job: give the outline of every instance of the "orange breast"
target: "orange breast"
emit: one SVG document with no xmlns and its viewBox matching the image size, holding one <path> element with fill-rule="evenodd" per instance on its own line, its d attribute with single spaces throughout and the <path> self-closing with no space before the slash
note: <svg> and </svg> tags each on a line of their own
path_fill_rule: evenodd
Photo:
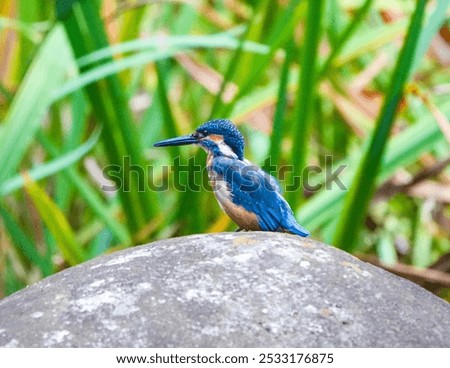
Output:
<svg viewBox="0 0 450 368">
<path fill-rule="evenodd" d="M 252 230 L 254 231 L 261 230 L 259 224 L 257 216 L 253 213 L 248 211 L 242 207 L 237 205 L 230 201 L 225 202 L 227 203 L 222 203 L 222 207 L 227 214 L 239 227 L 245 230 Z"/>
</svg>

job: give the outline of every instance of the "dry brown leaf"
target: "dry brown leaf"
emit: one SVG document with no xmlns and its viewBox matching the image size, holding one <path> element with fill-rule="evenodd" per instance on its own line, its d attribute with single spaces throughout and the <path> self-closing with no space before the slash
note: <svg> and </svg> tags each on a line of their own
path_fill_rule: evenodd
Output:
<svg viewBox="0 0 450 368">
<path fill-rule="evenodd" d="M 354 78 L 350 85 L 350 88 L 358 91 L 363 89 L 389 64 L 390 60 L 389 55 L 385 52 L 380 52 L 372 62 Z"/>
<path fill-rule="evenodd" d="M 265 133 L 266 134 L 270 134 L 272 129 L 273 114 L 275 109 L 274 104 L 270 103 L 272 104 L 267 104 L 259 107 L 258 109 L 254 110 L 247 114 L 239 117 L 238 119 L 234 119 L 239 123 L 244 121 L 250 124 L 254 128 Z"/>
<path fill-rule="evenodd" d="M 206 19 L 207 19 L 212 23 L 220 28 L 224 29 L 225 30 L 229 29 L 233 26 L 233 22 L 220 14 L 220 13 L 215 10 L 212 6 L 207 3 L 209 2 L 204 2 L 198 9 Z"/>
<path fill-rule="evenodd" d="M 184 54 L 180 54 L 174 57 L 183 69 L 187 71 L 191 77 L 213 94 L 216 95 L 219 93 L 221 85 L 223 81 L 223 76 L 219 73 L 208 66 L 193 59 L 190 55 Z M 222 95 L 222 100 L 225 102 L 229 102 L 233 99 L 237 92 L 237 86 L 231 83 L 228 83 Z"/>
<path fill-rule="evenodd" d="M 424 91 L 420 90 L 418 86 L 412 84 L 408 86 L 408 91 L 413 94 L 420 98 L 426 107 L 428 108 L 438 124 L 443 134 L 448 142 L 450 143 L 450 123 L 447 118 L 432 101 L 428 96 L 428 94 Z"/>
<path fill-rule="evenodd" d="M 251 8 L 250 8 L 246 5 L 238 1 L 234 0 L 224 0 L 224 5 L 237 16 L 241 18 L 242 19 L 248 19 L 251 15 Z"/>
<path fill-rule="evenodd" d="M 362 260 L 368 262 L 384 269 L 390 272 L 414 282 L 420 285 L 424 283 L 429 283 L 434 285 L 438 285 L 442 287 L 450 287 L 450 274 L 440 271 L 432 269 L 420 269 L 413 266 L 398 263 L 394 265 L 386 265 L 380 262 L 376 257 L 367 255 L 357 255 Z"/>
<path fill-rule="evenodd" d="M 411 196 L 425 199 L 429 199 L 435 201 L 443 203 L 450 203 L 450 185 L 438 183 L 430 180 L 428 180 L 419 183 L 407 189 L 407 193 Z"/>
<path fill-rule="evenodd" d="M 431 43 L 430 49 L 429 51 L 431 55 L 441 66 L 446 67 L 450 67 L 450 45 L 439 34 L 434 37 Z"/>
<path fill-rule="evenodd" d="M 320 89 L 321 93 L 330 100 L 332 101 L 335 107 L 349 126 L 354 132 L 354 133 L 360 137 L 365 137 L 369 123 L 372 119 L 366 112 L 345 97 L 340 94 L 332 87 L 330 83 L 325 82 L 321 84 Z"/>
<path fill-rule="evenodd" d="M 418 172 L 414 177 L 407 171 L 403 169 L 398 170 L 389 180 L 381 185 L 375 195 L 376 200 L 388 198 L 400 192 L 408 193 L 410 189 L 426 181 L 431 182 L 430 178 L 437 177 L 442 178 L 440 185 L 444 186 L 450 186 L 450 181 L 448 181 L 444 170 L 450 163 L 450 156 L 449 158 L 438 161 L 432 156 L 428 154 L 423 154 L 420 159 L 425 168 Z"/>
</svg>

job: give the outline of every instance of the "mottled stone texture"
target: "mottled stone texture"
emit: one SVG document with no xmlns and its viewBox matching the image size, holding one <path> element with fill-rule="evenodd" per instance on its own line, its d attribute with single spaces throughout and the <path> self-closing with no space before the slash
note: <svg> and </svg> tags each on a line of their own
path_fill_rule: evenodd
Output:
<svg viewBox="0 0 450 368">
<path fill-rule="evenodd" d="M 280 233 L 244 232 L 191 236 L 166 240 L 100 257 L 57 274 L 0 301 L 0 346 L 43 347 L 450 347 L 450 305 L 414 284 L 361 261 L 343 252 L 312 240 Z"/>
</svg>

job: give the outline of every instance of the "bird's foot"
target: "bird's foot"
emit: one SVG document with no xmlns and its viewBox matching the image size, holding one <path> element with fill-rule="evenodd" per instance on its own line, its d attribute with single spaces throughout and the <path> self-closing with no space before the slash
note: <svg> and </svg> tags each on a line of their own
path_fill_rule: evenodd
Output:
<svg viewBox="0 0 450 368">
<path fill-rule="evenodd" d="M 239 228 L 234 231 L 236 232 L 240 232 L 244 230 L 241 228 Z"/>
</svg>

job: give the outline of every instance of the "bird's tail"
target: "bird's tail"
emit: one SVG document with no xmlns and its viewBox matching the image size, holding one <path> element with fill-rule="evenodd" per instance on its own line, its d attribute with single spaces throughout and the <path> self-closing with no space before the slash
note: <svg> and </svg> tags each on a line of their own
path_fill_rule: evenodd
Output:
<svg viewBox="0 0 450 368">
<path fill-rule="evenodd" d="M 288 219 L 287 223 L 284 227 L 284 229 L 285 231 L 293 234 L 298 235 L 302 237 L 307 237 L 310 235 L 309 231 L 305 229 L 296 222 L 295 219 Z"/>
</svg>

